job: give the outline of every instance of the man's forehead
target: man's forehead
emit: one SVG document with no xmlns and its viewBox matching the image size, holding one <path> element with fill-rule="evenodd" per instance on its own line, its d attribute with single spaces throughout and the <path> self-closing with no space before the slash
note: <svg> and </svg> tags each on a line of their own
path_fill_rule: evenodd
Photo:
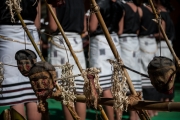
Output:
<svg viewBox="0 0 180 120">
<path fill-rule="evenodd" d="M 48 75 L 49 77 L 49 73 L 47 71 L 43 71 L 41 72 L 35 73 L 29 76 L 30 78 L 30 79 L 38 77 L 39 79 L 42 75 L 42 78 L 45 74 L 47 76 Z"/>
<path fill-rule="evenodd" d="M 31 62 L 31 61 L 27 59 L 22 59 L 24 60 L 16 60 L 19 62 Z"/>
</svg>

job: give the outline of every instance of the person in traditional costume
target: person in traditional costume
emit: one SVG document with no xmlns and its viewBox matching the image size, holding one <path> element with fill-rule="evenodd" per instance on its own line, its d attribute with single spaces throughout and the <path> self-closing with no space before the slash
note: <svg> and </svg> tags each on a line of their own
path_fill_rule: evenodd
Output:
<svg viewBox="0 0 180 120">
<path fill-rule="evenodd" d="M 133 2 L 132 0 L 126 0 L 124 1 L 123 2 L 123 6 L 124 10 L 123 12 L 123 16 L 120 21 L 118 34 L 121 48 L 121 53 L 120 55 L 123 61 L 124 65 L 125 65 L 130 68 L 137 71 L 140 71 L 140 55 L 139 44 L 139 40 L 137 35 L 139 31 L 140 17 L 139 18 L 138 8 Z M 134 86 L 134 87 L 137 92 L 141 92 L 142 90 L 142 85 L 140 75 L 131 71 L 127 70 L 130 77 Z M 137 120 L 138 118 L 138 116 L 135 111 L 130 111 L 130 120 Z"/>
<path fill-rule="evenodd" d="M 139 34 L 139 39 L 141 59 L 141 73 L 146 74 L 148 74 L 148 70 L 147 67 L 149 63 L 153 58 L 154 57 L 157 50 L 157 46 L 156 37 L 158 37 L 159 33 L 158 28 L 158 24 L 152 20 L 156 18 L 155 17 L 151 8 L 150 5 L 146 4 L 148 3 L 148 0 L 146 1 L 144 1 L 142 5 L 140 7 L 139 12 L 141 19 L 140 29 Z M 150 78 L 149 78 L 142 76 L 141 75 L 142 85 L 143 95 L 143 99 L 146 100 L 160 101 L 160 97 L 157 90 L 155 89 L 151 83 Z M 154 117 L 152 116 L 157 115 L 157 112 L 152 110 L 148 110 L 150 117 Z"/>
<path fill-rule="evenodd" d="M 84 2 L 81 0 L 65 0 L 64 4 L 63 5 L 62 3 L 60 7 L 53 7 L 53 10 L 57 17 L 65 33 L 65 34 L 69 41 L 83 69 L 86 69 L 86 64 L 83 49 L 83 42 L 81 36 L 82 33 L 86 31 L 84 23 L 85 23 L 85 13 Z M 79 74 L 80 72 L 77 66 L 73 57 L 67 47 L 62 35 L 58 29 L 58 27 L 56 23 L 50 13 L 49 14 L 49 27 L 53 35 L 52 39 L 56 44 L 57 45 L 51 44 L 50 46 L 48 54 L 48 60 L 51 64 L 55 65 L 59 65 L 64 64 L 68 62 L 73 65 L 74 65 L 73 70 L 73 74 Z M 81 120 L 85 120 L 86 114 L 86 104 L 84 103 L 76 102 L 75 104 L 75 108 L 77 113 L 81 119 Z M 84 81 L 82 77 L 81 76 L 75 78 L 76 90 L 76 94 L 82 94 L 83 92 L 83 87 Z M 73 120 L 73 119 L 69 111 L 66 106 L 63 106 L 63 108 L 65 115 L 66 120 Z M 57 68 L 56 69 L 57 73 L 57 77 L 61 77 L 61 69 Z"/>
<path fill-rule="evenodd" d="M 173 40 L 175 40 L 175 30 L 174 25 L 171 18 L 169 14 L 170 14 L 170 13 L 173 9 L 171 5 L 169 0 L 153 0 L 154 3 L 156 8 L 157 8 L 160 14 L 161 19 L 163 28 L 167 36 L 169 42 L 172 48 L 173 43 L 172 45 Z M 170 50 L 167 45 L 165 40 L 163 39 L 165 39 L 162 35 L 161 33 L 161 37 L 156 39 L 158 44 L 158 49 L 156 53 L 156 56 L 164 56 L 172 60 L 173 60 L 173 57 L 171 52 L 170 51 Z M 168 95 L 166 94 L 162 94 L 162 100 L 167 101 L 172 101 L 174 97 L 174 92 Z"/>
<path fill-rule="evenodd" d="M 28 78 L 22 75 L 16 66 L 17 66 L 17 63 L 14 57 L 16 52 L 21 49 L 25 49 L 26 48 L 35 51 L 35 50 L 28 37 L 24 29 L 28 29 L 30 32 L 32 37 L 37 45 L 39 42 L 39 38 L 38 34 L 37 29 L 40 29 L 40 4 L 39 0 L 27 0 L 29 1 L 24 0 L 20 1 L 18 0 L 14 3 L 20 13 L 20 14 L 24 20 L 24 21 L 27 26 L 27 28 L 23 28 L 20 21 L 19 20 L 17 14 L 15 14 L 14 7 L 11 3 L 11 0 L 3 0 L 2 2 L 1 0 L 0 11 L 0 62 L 7 64 L 3 66 L 4 70 L 4 79 L 2 83 L 2 88 L 0 99 L 0 106 L 9 106 L 14 109 L 19 113 L 25 118 L 29 120 L 39 120 L 41 119 L 41 115 L 38 111 L 37 106 L 37 98 L 35 95 L 34 91 L 32 89 Z M 26 106 L 26 110 L 25 112 L 24 106 Z"/>
<path fill-rule="evenodd" d="M 91 67 L 95 67 L 99 68 L 101 72 L 99 74 L 99 81 L 100 85 L 103 90 L 102 96 L 105 97 L 112 97 L 112 94 L 110 89 L 112 85 L 111 83 L 111 79 L 112 73 L 111 64 L 106 60 L 109 59 L 115 59 L 110 47 L 108 43 L 101 27 L 95 14 L 96 13 L 92 13 L 90 16 L 89 31 L 90 29 L 90 36 L 89 61 L 89 66 Z M 98 0 L 96 1 L 100 9 L 100 11 L 105 23 L 107 27 L 111 37 L 117 49 L 118 53 L 120 53 L 120 46 L 117 34 L 116 34 L 118 30 L 118 24 L 122 16 L 122 11 L 121 2 L 118 0 Z M 110 120 L 114 120 L 114 112 L 113 108 L 109 106 L 105 106 L 105 108 L 107 116 Z"/>
</svg>

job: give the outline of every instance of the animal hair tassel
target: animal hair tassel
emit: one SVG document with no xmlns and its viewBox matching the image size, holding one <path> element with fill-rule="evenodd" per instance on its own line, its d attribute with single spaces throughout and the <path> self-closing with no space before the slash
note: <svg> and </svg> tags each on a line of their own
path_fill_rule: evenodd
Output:
<svg viewBox="0 0 180 120">
<path fill-rule="evenodd" d="M 11 22 L 14 23 L 15 21 L 15 17 L 14 19 L 15 14 L 15 10 L 17 10 L 19 14 L 22 10 L 22 9 L 20 5 L 21 0 L 6 0 L 6 2 L 5 2 L 7 6 L 6 10 L 8 7 L 11 15 Z"/>
<path fill-rule="evenodd" d="M 83 88 L 85 97 L 86 95 L 87 101 L 87 106 L 89 106 L 93 105 L 96 110 L 97 108 L 98 102 L 98 98 L 99 96 L 102 92 L 102 90 L 99 83 L 99 77 L 98 73 L 101 71 L 99 69 L 92 67 L 94 68 L 87 68 L 85 71 L 84 69 L 82 73 L 85 83 L 84 81 L 84 86 Z"/>
<path fill-rule="evenodd" d="M 70 77 L 68 76 L 73 76 L 73 71 L 72 73 L 73 65 L 71 65 L 68 63 L 67 63 L 61 67 L 62 69 L 61 78 L 63 78 L 65 79 L 62 79 L 61 84 L 62 87 L 63 85 L 62 89 L 62 93 L 61 95 L 63 99 L 62 101 L 64 105 L 66 105 L 71 114 L 75 120 L 80 120 L 80 118 L 76 112 L 74 108 L 74 102 L 76 98 L 74 92 L 75 94 L 75 88 L 74 77 Z"/>
<path fill-rule="evenodd" d="M 128 96 L 127 98 L 126 94 L 128 90 L 128 86 L 126 82 L 126 78 L 127 79 L 124 74 L 122 67 L 120 63 L 112 60 L 108 60 L 112 66 L 112 68 L 113 74 L 111 79 L 112 83 L 111 91 L 113 96 L 114 102 L 115 100 L 113 107 L 119 114 L 121 118 L 122 117 L 120 113 L 122 112 L 120 111 L 127 111 L 128 103 L 129 103 L 128 100 Z"/>
</svg>

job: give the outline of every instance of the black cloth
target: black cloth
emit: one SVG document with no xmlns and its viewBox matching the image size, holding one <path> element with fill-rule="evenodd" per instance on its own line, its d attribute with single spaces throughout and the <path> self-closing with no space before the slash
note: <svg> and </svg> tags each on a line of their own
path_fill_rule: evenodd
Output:
<svg viewBox="0 0 180 120">
<path fill-rule="evenodd" d="M 124 4 L 123 5 L 125 13 L 124 20 L 124 26 L 123 33 L 132 33 L 136 34 L 136 33 L 139 28 L 140 22 L 140 18 L 138 13 L 138 9 L 135 13 L 130 6 L 126 3 Z"/>
<path fill-rule="evenodd" d="M 29 20 L 34 21 L 36 17 L 37 13 L 37 9 L 36 8 L 38 4 L 38 1 L 40 0 L 22 0 L 20 4 L 21 8 L 22 8 L 21 15 L 24 20 Z M 7 6 L 5 2 L 7 1 L 5 0 L 1 0 L 0 9 L 0 23 L 11 23 L 11 16 L 9 8 L 7 8 Z M 15 16 L 15 21 L 18 21 L 19 20 L 16 14 Z"/>
<path fill-rule="evenodd" d="M 172 21 L 168 12 L 160 12 L 160 14 L 162 18 L 165 22 L 166 23 L 165 32 L 169 40 L 174 40 L 175 38 L 175 29 Z"/>
<path fill-rule="evenodd" d="M 138 9 L 135 13 L 130 6 L 126 3 L 123 4 L 123 5 L 125 13 L 124 20 L 124 26 L 123 33 L 132 33 L 136 34 L 137 30 L 139 30 L 140 21 L 140 17 L 138 13 Z"/>
<path fill-rule="evenodd" d="M 118 24 L 121 18 L 122 18 L 123 12 L 123 8 L 122 3 L 118 0 L 115 2 L 110 1 L 112 0 L 97 0 L 97 3 L 100 8 L 100 12 L 108 30 L 110 33 L 115 32 L 119 31 L 118 30 Z M 91 35 L 93 36 L 101 34 L 103 34 L 103 31 L 99 23 L 98 26 L 96 30 L 97 31 L 94 31 Z"/>
<path fill-rule="evenodd" d="M 139 35 L 142 36 L 153 34 L 158 33 L 158 24 L 151 19 L 155 19 L 155 17 L 153 13 L 147 8 L 145 6 L 141 6 L 142 11 L 143 13 L 143 17 L 142 15 L 141 21 Z"/>
<path fill-rule="evenodd" d="M 162 96 L 162 94 L 158 92 L 155 88 L 143 88 L 142 92 L 143 90 L 143 96 L 144 100 L 158 101 L 160 101 Z"/>
<path fill-rule="evenodd" d="M 85 11 L 84 4 L 83 0 L 67 0 L 64 2 L 66 3 L 60 6 L 62 7 L 58 7 L 56 8 L 57 16 L 57 17 L 59 21 L 62 26 L 63 30 L 66 32 L 75 32 L 80 34 L 80 32 L 81 34 L 84 28 L 84 19 Z M 57 32 L 59 32 L 58 30 Z"/>
</svg>

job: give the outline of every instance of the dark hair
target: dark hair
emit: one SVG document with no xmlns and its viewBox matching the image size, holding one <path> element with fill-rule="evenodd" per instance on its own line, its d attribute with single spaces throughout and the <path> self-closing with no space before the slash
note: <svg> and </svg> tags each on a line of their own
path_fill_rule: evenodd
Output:
<svg viewBox="0 0 180 120">
<path fill-rule="evenodd" d="M 16 60 L 32 60 L 37 58 L 37 55 L 35 54 L 36 53 L 31 50 L 27 49 L 22 49 L 24 50 L 20 50 L 16 52 L 15 57 Z"/>
<path fill-rule="evenodd" d="M 169 11 L 173 11 L 174 9 L 170 3 L 170 0 L 160 0 L 161 4 Z"/>
<path fill-rule="evenodd" d="M 47 71 L 55 71 L 55 69 L 53 65 L 49 64 L 50 63 L 43 61 L 39 61 L 41 62 L 36 62 L 32 67 L 29 73 L 29 76 L 34 74 L 37 73 L 45 71 L 49 72 Z"/>
</svg>

